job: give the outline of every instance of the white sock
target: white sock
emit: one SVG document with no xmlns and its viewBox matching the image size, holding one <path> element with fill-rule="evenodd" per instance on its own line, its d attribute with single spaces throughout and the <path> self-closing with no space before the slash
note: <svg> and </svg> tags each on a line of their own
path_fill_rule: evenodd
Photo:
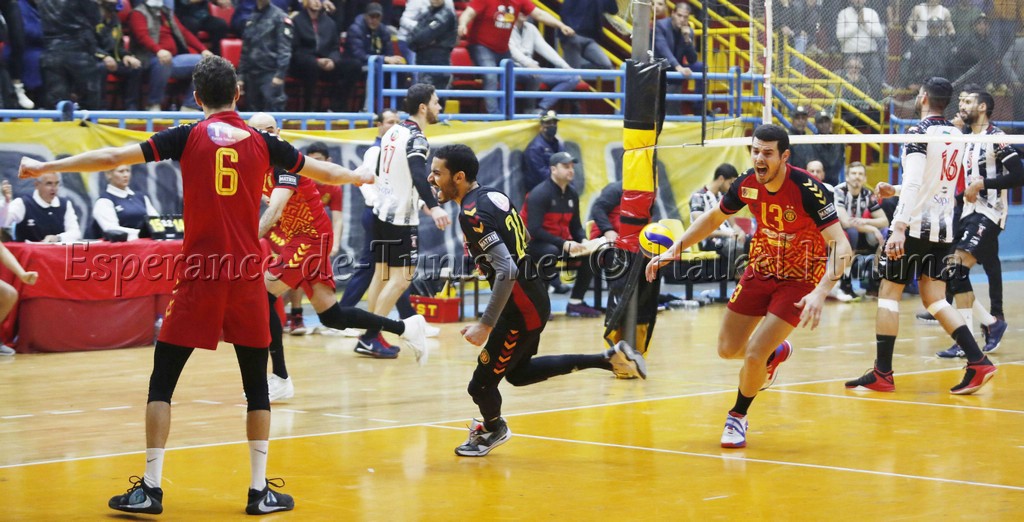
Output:
<svg viewBox="0 0 1024 522">
<path fill-rule="evenodd" d="M 958 312 L 960 313 L 969 329 L 973 336 L 974 333 L 973 312 L 972 308 L 962 309 L 957 308 Z"/>
<path fill-rule="evenodd" d="M 569 304 L 581 304 L 583 300 L 579 299 L 569 299 Z"/>
<path fill-rule="evenodd" d="M 248 440 L 250 451 L 251 473 L 252 478 L 250 488 L 261 491 L 266 487 L 266 472 L 267 456 L 269 448 L 269 440 Z"/>
<path fill-rule="evenodd" d="M 975 299 L 972 310 L 977 314 L 979 319 L 982 324 L 986 326 L 990 326 L 996 322 L 996 318 L 992 315 L 989 312 L 977 299 Z"/>
<path fill-rule="evenodd" d="M 146 448 L 146 469 L 144 475 L 144 480 L 147 486 L 157 488 L 161 488 L 162 474 L 162 469 L 164 461 L 165 448 Z"/>
</svg>

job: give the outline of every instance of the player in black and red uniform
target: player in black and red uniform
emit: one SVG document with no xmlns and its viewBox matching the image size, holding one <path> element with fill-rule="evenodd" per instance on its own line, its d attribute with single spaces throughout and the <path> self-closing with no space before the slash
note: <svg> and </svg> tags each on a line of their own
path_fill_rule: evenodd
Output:
<svg viewBox="0 0 1024 522">
<path fill-rule="evenodd" d="M 435 152 L 429 179 L 439 202 L 454 200 L 460 204 L 459 220 L 470 254 L 492 285 L 492 296 L 480 321 L 464 328 L 462 333 L 466 340 L 477 346 L 486 344 L 481 352 L 468 390 L 481 412 L 483 421 L 473 420 L 468 440 L 454 450 L 459 456 L 483 456 L 510 438 L 511 434 L 501 414 L 501 397 L 497 386 L 504 377 L 514 386 L 525 386 L 580 369 L 598 368 L 646 377 L 643 357 L 623 344 L 602 353 L 591 355 L 564 355 L 536 357 L 540 338 L 550 313 L 550 304 L 544 283 L 526 250 L 528 237 L 522 220 L 507 196 L 496 190 L 480 186 L 476 181 L 479 164 L 474 152 L 466 145 L 446 145 Z"/>
<path fill-rule="evenodd" d="M 373 177 L 356 174 L 339 166 L 303 157 L 291 145 L 247 126 L 234 109 L 239 95 L 234 67 L 221 57 L 213 56 L 203 59 L 194 69 L 195 97 L 205 114 L 205 120 L 160 131 L 144 143 L 88 152 L 46 163 L 22 157 L 20 177 L 34 177 L 49 172 L 106 171 L 118 165 L 170 159 L 181 161 L 185 230 L 182 254 L 186 262 L 177 264 L 176 284 L 155 349 L 146 414 L 146 471 L 142 478 L 135 477 L 127 493 L 111 498 L 108 506 L 121 511 L 155 514 L 162 513 L 161 479 L 165 444 L 170 430 L 170 401 L 181 371 L 195 347 L 215 349 L 222 332 L 225 341 L 234 344 L 248 403 L 246 424 L 250 450 L 252 477 L 248 493 L 247 514 L 262 514 L 293 509 L 291 496 L 271 490 L 266 475 L 270 414 L 266 377 L 269 314 L 262 274 L 258 227 L 260 198 L 266 172 L 273 165 L 329 183 L 372 182 Z"/>
<path fill-rule="evenodd" d="M 751 152 L 754 166 L 734 182 L 718 207 L 702 214 L 665 254 L 653 258 L 647 266 L 646 276 L 649 281 L 657 276 L 658 268 L 713 232 L 731 215 L 748 205 L 757 222 L 757 231 L 751 243 L 748 266 L 730 300 L 720 329 L 718 351 L 721 358 L 744 360 L 736 403 L 729 412 L 721 441 L 722 447 L 737 448 L 746 446 L 747 411 L 757 393 L 771 385 L 777 375 L 777 367 L 792 354 L 792 347 L 786 338 L 800 324 L 817 327 L 825 298 L 841 277 L 852 256 L 850 245 L 837 217 L 831 193 L 808 174 L 787 164 L 790 153 L 788 133 L 778 125 L 762 125 L 755 130 Z"/>
</svg>

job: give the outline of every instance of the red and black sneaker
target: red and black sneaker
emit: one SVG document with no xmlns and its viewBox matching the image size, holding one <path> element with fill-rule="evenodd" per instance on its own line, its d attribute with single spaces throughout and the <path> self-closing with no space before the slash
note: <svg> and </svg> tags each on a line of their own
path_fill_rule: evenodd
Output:
<svg viewBox="0 0 1024 522">
<path fill-rule="evenodd" d="M 859 378 L 845 383 L 845 388 L 850 389 L 884 392 L 895 392 L 894 377 L 892 370 L 884 373 L 873 367 L 872 369 Z"/>
<path fill-rule="evenodd" d="M 767 372 L 765 382 L 760 391 L 768 389 L 775 381 L 778 375 L 778 367 L 790 358 L 793 352 L 793 348 L 790 341 L 786 340 L 774 350 L 774 355 L 767 364 Z"/>
<path fill-rule="evenodd" d="M 981 388 L 993 377 L 997 370 L 996 366 L 986 357 L 976 363 L 968 363 L 965 369 L 965 374 L 963 379 L 960 384 L 950 389 L 950 393 L 958 395 L 966 395 L 974 393 Z"/>
</svg>

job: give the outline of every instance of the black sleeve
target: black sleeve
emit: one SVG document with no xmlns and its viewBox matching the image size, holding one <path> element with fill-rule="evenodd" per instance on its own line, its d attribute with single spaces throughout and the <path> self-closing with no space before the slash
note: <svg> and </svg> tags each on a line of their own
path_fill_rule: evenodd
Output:
<svg viewBox="0 0 1024 522">
<path fill-rule="evenodd" d="M 820 229 L 827 227 L 838 220 L 832 193 L 824 185 L 808 176 L 803 180 L 799 182 L 799 186 L 802 197 L 803 208 Z"/>
<path fill-rule="evenodd" d="M 615 183 L 605 188 L 599 195 L 592 204 L 590 212 L 590 219 L 594 221 L 599 230 L 602 234 L 615 230 L 609 218 L 609 216 L 616 207 L 620 205 L 622 195 L 621 184 Z"/>
<path fill-rule="evenodd" d="M 303 168 L 305 161 L 305 157 L 289 143 L 276 137 L 260 131 L 260 134 L 263 138 L 267 146 L 271 165 L 282 169 L 292 173 L 297 173 Z"/>
<path fill-rule="evenodd" d="M 543 224 L 546 215 L 550 209 L 549 205 L 551 198 L 545 189 L 549 184 L 542 184 L 537 187 L 528 194 L 527 215 L 527 231 L 531 237 L 530 241 L 540 241 L 544 243 L 549 243 L 557 247 L 562 250 L 565 240 L 552 234 L 544 229 Z"/>
<path fill-rule="evenodd" d="M 570 236 L 577 242 L 581 242 L 586 239 L 587 235 L 582 225 L 581 218 L 579 200 L 579 196 L 574 194 L 573 197 L 575 201 L 573 209 L 573 215 L 569 225 Z"/>
<path fill-rule="evenodd" d="M 408 156 L 408 161 L 411 177 L 419 198 L 425 203 L 428 209 L 431 209 L 438 206 L 438 202 L 428 181 L 428 170 L 426 161 L 426 157 L 418 155 Z"/>
<path fill-rule="evenodd" d="M 997 156 L 1006 168 L 1009 173 L 995 178 L 985 178 L 984 183 L 984 189 L 1007 189 L 1019 187 L 1024 185 L 1024 165 L 1022 165 L 1020 157 L 1014 148 L 1008 145 L 999 145 L 997 151 Z"/>
<path fill-rule="evenodd" d="M 286 188 L 296 190 L 300 179 L 298 175 L 290 173 L 285 170 L 275 166 L 273 173 L 274 179 L 274 188 Z"/>
<path fill-rule="evenodd" d="M 730 188 L 723 197 L 718 207 L 726 214 L 731 215 L 745 208 L 746 204 L 740 197 L 740 188 L 744 181 L 752 174 L 753 170 L 751 169 L 732 183 Z"/>
<path fill-rule="evenodd" d="M 147 141 L 141 144 L 144 156 L 147 162 L 161 161 L 169 159 L 174 160 L 180 160 L 183 153 L 192 130 L 196 124 L 192 123 L 169 128 L 152 135 Z"/>
</svg>

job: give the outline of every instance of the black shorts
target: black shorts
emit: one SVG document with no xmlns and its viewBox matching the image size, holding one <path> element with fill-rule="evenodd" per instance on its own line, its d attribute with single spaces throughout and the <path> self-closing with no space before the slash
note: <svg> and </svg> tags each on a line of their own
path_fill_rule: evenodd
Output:
<svg viewBox="0 0 1024 522">
<path fill-rule="evenodd" d="M 976 258 L 998 253 L 998 237 L 1002 229 L 987 217 L 979 213 L 975 212 L 961 219 L 959 227 L 961 233 L 955 249 L 967 252 Z"/>
<path fill-rule="evenodd" d="M 952 244 L 934 242 L 907 236 L 904 249 L 904 255 L 897 260 L 890 259 L 883 254 L 879 256 L 879 264 L 878 269 L 884 279 L 897 284 L 906 285 L 916 276 L 925 275 L 933 279 L 948 281 L 947 259 L 952 253 Z"/>
<path fill-rule="evenodd" d="M 384 222 L 379 219 L 374 219 L 374 224 L 372 248 L 375 263 L 385 263 L 391 267 L 399 267 L 416 266 L 418 259 L 418 227 L 412 226 L 396 225 Z"/>
</svg>

